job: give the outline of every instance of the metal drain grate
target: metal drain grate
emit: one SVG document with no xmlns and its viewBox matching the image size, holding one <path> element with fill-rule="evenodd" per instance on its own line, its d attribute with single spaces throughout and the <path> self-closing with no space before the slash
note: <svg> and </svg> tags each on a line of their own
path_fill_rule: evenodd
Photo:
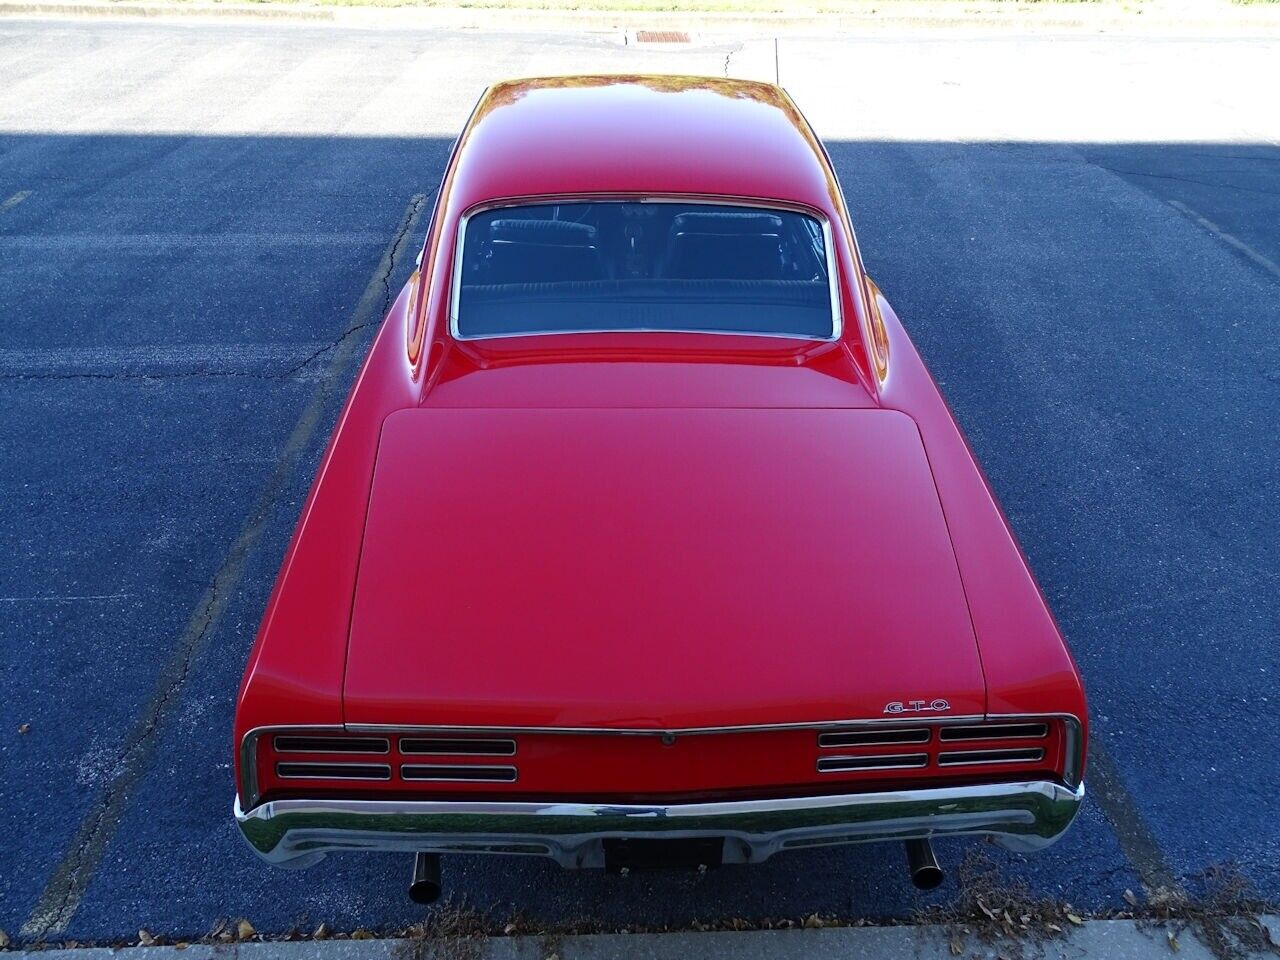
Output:
<svg viewBox="0 0 1280 960">
<path fill-rule="evenodd" d="M 688 32 L 663 30 L 637 30 L 635 36 L 637 43 L 690 43 Z"/>
</svg>

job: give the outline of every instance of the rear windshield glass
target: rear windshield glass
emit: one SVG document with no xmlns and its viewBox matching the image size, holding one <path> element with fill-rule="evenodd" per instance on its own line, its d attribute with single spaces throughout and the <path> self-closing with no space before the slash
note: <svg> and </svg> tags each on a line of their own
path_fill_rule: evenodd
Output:
<svg viewBox="0 0 1280 960">
<path fill-rule="evenodd" d="M 678 331 L 752 334 L 827 339 L 835 333 L 824 230 L 818 219 L 796 212 L 769 208 L 672 202 L 604 201 L 505 207 L 473 214 L 466 222 L 454 309 L 455 335 L 468 338 L 550 333 L 617 331 Z"/>
</svg>

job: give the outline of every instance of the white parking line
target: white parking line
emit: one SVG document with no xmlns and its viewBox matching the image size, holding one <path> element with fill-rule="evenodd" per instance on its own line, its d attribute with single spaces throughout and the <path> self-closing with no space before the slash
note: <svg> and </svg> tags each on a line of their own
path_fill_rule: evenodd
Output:
<svg viewBox="0 0 1280 960">
<path fill-rule="evenodd" d="M 160 376 L 185 373 L 227 374 L 260 371 L 282 370 L 326 347 L 328 341 L 305 341 L 238 344 L 222 343 L 145 344 L 130 346 L 114 346 L 108 345 L 22 349 L 0 349 L 0 378 L 73 376 L 80 373 L 107 376 L 133 373 Z"/>
<path fill-rule="evenodd" d="M 317 430 L 323 425 L 326 408 L 335 393 L 344 389 L 349 366 L 363 342 L 359 337 L 340 338 L 318 383 L 281 450 L 279 459 L 240 531 L 191 614 L 190 620 L 156 675 L 156 690 L 121 743 L 111 782 L 90 807 L 19 932 L 22 938 L 33 941 L 63 935 L 75 914 L 137 788 L 146 773 L 166 717 L 191 673 L 191 667 L 233 596 L 254 545 L 258 542 L 272 511 Z M 398 291 L 388 284 L 398 264 L 413 255 L 408 239 L 428 207 L 424 195 L 414 195 L 355 308 L 345 329 L 352 330 L 375 321 L 386 311 Z"/>
<path fill-rule="evenodd" d="M 157 234 L 75 234 L 11 235 L 0 237 L 0 249 L 45 251 L 76 248 L 145 250 L 178 247 L 198 248 L 281 247 L 370 246 L 385 244 L 385 235 L 371 232 L 327 233 L 254 233 L 192 234 L 173 233 Z"/>
<path fill-rule="evenodd" d="M 1169 205 L 1180 211 L 1222 241 L 1237 250 L 1253 262 L 1274 276 L 1280 279 L 1280 266 L 1231 234 L 1223 230 L 1214 223 L 1179 201 L 1168 200 Z"/>
<path fill-rule="evenodd" d="M 1 203 L 0 204 L 0 212 L 8 211 L 22 202 L 31 195 L 31 191 L 26 190 L 16 192 Z"/>
<path fill-rule="evenodd" d="M 14 596 L 0 597 L 0 603 L 69 603 L 89 601 L 105 601 L 131 599 L 133 594 L 110 594 L 106 595 L 30 596 Z"/>
</svg>

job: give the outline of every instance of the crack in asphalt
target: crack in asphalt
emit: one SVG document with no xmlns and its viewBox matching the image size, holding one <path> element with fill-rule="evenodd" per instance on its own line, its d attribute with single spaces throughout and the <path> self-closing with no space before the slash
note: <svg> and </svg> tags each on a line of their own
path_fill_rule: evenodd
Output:
<svg viewBox="0 0 1280 960">
<path fill-rule="evenodd" d="M 738 44 L 726 52 L 723 65 L 723 75 L 726 79 L 729 78 L 730 60 L 735 53 L 740 52 L 742 48 L 742 44 Z"/>
<path fill-rule="evenodd" d="M 64 933 L 72 920 L 139 783 L 147 773 L 161 727 L 175 698 L 180 694 L 203 644 L 225 610 L 244 569 L 251 550 L 258 540 L 277 501 L 321 421 L 326 404 L 358 342 L 350 338 L 351 333 L 380 319 L 391 305 L 391 280 L 405 239 L 411 234 L 423 210 L 426 195 L 414 195 L 390 243 L 354 310 L 351 325 L 333 342 L 337 351 L 285 443 L 278 462 L 251 513 L 196 606 L 191 619 L 157 679 L 155 693 L 125 738 L 113 769 L 118 771 L 83 819 L 70 846 L 47 883 L 19 935 L 33 943 Z"/>
</svg>

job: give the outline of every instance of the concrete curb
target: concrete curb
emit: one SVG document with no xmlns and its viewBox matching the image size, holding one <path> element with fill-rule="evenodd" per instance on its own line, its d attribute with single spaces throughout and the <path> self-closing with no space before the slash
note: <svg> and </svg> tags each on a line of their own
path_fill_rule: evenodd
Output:
<svg viewBox="0 0 1280 960">
<path fill-rule="evenodd" d="M 959 12 L 946 10 L 936 3 L 918 4 L 910 11 L 888 13 L 870 3 L 864 12 L 818 15 L 716 13 L 710 12 L 557 10 L 450 7 L 309 6 L 305 4 L 146 0 L 0 0 L 0 16 L 186 18 L 241 18 L 340 23 L 353 26 L 407 27 L 512 32 L 513 17 L 543 32 L 667 30 L 716 35 L 858 34 L 930 30 L 1009 31 L 1167 35 L 1201 34 L 1258 36 L 1266 33 L 1280 34 L 1280 8 L 1228 7 L 1213 15 L 1157 14 L 1141 15 L 1084 4 L 1038 6 L 1011 10 L 961 8 Z"/>
<path fill-rule="evenodd" d="M 1022 955 L 1016 944 L 1007 940 L 986 944 L 971 936 L 953 940 L 948 929 L 938 926 L 892 926 L 731 932 L 498 937 L 479 940 L 447 941 L 393 939 L 253 942 L 212 945 L 54 949 L 9 952 L 9 956 L 31 960 L 108 960 L 121 957 L 137 960 L 398 960 L 462 955 L 473 960 L 634 960 L 802 960 L 952 960 L 958 955 L 979 960 Z M 1190 931 L 1173 924 L 1155 926 L 1132 920 L 1102 920 L 1067 930 L 1062 937 L 1035 943 L 1030 952 L 1043 960 L 1063 960 L 1093 957 L 1102 960 L 1166 960 L 1175 953 L 1182 960 L 1214 960 L 1214 953 Z M 1280 916 L 1262 917 L 1274 941 L 1280 938 Z"/>
</svg>

